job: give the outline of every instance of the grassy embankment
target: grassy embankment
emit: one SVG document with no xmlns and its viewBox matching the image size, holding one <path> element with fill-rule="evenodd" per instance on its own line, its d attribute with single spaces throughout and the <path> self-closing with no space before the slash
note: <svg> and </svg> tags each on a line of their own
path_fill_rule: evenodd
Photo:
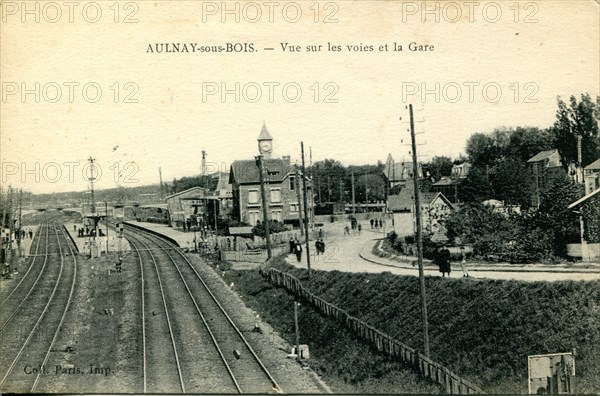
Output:
<svg viewBox="0 0 600 396">
<path fill-rule="evenodd" d="M 532 282 L 428 278 L 426 282 L 429 316 L 429 329 L 432 358 L 491 393 L 527 393 L 527 355 L 569 351 L 577 348 L 577 393 L 597 393 L 600 389 L 600 282 Z M 320 373 L 336 392 L 361 392 L 368 393 L 391 392 L 435 392 L 440 388 L 418 378 L 405 367 L 388 359 L 332 321 L 314 312 L 310 307 L 302 306 L 300 312 L 301 342 L 309 344 L 311 349 L 311 366 Z M 315 271 L 310 282 L 304 270 L 290 268 L 280 259 L 276 259 L 275 267 L 289 271 L 299 278 L 311 291 L 413 348 L 422 349 L 418 278 L 395 276 L 389 273 L 367 274 Z M 227 278 L 235 283 L 248 305 L 255 309 L 291 343 L 295 343 L 292 298 L 282 289 L 276 288 L 266 282 L 256 270 L 248 271 L 228 271 Z"/>
</svg>

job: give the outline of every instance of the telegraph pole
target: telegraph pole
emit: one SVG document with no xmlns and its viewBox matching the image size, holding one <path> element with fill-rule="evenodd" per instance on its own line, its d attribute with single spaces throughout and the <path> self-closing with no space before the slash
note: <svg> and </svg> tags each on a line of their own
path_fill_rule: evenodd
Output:
<svg viewBox="0 0 600 396">
<path fill-rule="evenodd" d="M 257 161 L 259 170 L 259 177 L 261 189 L 261 193 L 263 214 L 263 222 L 265 231 L 265 235 L 267 248 L 268 259 L 272 259 L 272 249 L 271 245 L 269 224 L 268 217 L 267 200 L 265 188 L 263 162 L 263 155 L 259 155 L 255 157 Z"/>
<path fill-rule="evenodd" d="M 295 166 L 295 185 L 297 197 L 298 205 L 298 215 L 299 219 L 300 235 L 304 237 L 304 228 L 303 224 L 302 207 L 301 200 L 300 185 L 300 181 L 299 174 L 297 166 Z"/>
<path fill-rule="evenodd" d="M 409 104 L 410 127 L 412 146 L 413 174 L 415 205 L 417 243 L 418 261 L 420 287 L 424 344 L 424 350 L 426 358 L 430 356 L 429 348 L 428 325 L 428 321 L 426 297 L 424 276 L 423 259 L 423 249 L 420 198 L 420 194 L 418 182 L 417 146 L 416 141 L 414 126 L 413 109 L 412 104 Z"/>
<path fill-rule="evenodd" d="M 105 199 L 105 214 L 106 234 L 106 256 L 108 259 L 109 249 L 109 235 L 108 208 L 107 202 Z"/>
<path fill-rule="evenodd" d="M 355 214 L 355 192 L 354 175 L 354 171 L 352 170 L 351 176 L 352 194 L 352 213 Z"/>
<path fill-rule="evenodd" d="M 303 201 L 304 207 L 304 226 L 305 230 L 306 252 L 307 262 L 308 274 L 309 280 L 311 276 L 310 246 L 309 238 L 308 219 L 308 206 L 307 197 L 306 174 L 305 165 L 304 146 L 302 141 L 301 144 L 302 166 L 303 191 L 304 197 Z"/>
<path fill-rule="evenodd" d="M 93 258 L 93 249 L 96 248 L 96 238 L 97 230 L 96 207 L 94 193 L 94 183 L 95 179 L 94 174 L 94 165 L 95 159 L 90 156 L 88 160 L 90 163 L 90 172 L 91 172 L 89 180 L 90 180 L 92 214 L 93 226 L 93 232 L 92 243 L 90 246 L 90 257 Z"/>
</svg>

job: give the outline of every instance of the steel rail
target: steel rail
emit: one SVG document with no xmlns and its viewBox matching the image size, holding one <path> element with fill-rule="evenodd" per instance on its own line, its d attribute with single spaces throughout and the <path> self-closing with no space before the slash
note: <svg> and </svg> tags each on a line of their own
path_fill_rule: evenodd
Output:
<svg viewBox="0 0 600 396">
<path fill-rule="evenodd" d="M 7 325 L 9 324 L 19 311 L 21 307 L 34 290 L 40 279 L 47 265 L 48 255 L 46 255 L 41 269 L 35 281 L 28 292 L 25 296 L 12 314 L 0 328 L 0 333 L 2 333 Z M 49 238 L 49 226 L 47 223 L 46 228 L 46 234 L 45 241 L 46 251 L 50 250 L 49 249 L 48 236 Z"/>
<path fill-rule="evenodd" d="M 43 310 L 23 344 L 4 376 L 0 382 L 0 389 L 8 377 L 11 373 L 22 354 L 25 349 L 33 336 L 39 325 L 45 316 L 58 288 L 62 276 L 64 265 L 64 259 L 61 255 L 61 263 L 59 273 L 55 284 L 52 292 Z M 55 228 L 54 229 L 58 243 L 59 251 L 60 249 L 60 243 L 58 233 Z"/>
<path fill-rule="evenodd" d="M 268 370 L 264 365 L 256 353 L 246 340 L 242 333 L 219 302 L 203 279 L 196 270 L 186 256 L 182 253 L 180 249 L 174 246 L 169 242 L 147 231 L 136 229 L 130 226 L 127 226 L 143 234 L 152 240 L 158 240 L 162 243 L 166 244 L 170 250 L 175 250 L 185 261 L 192 270 L 197 278 L 211 297 L 232 327 L 250 352 L 254 359 L 259 365 L 270 381 L 274 390 L 279 393 L 283 393 L 282 388 L 277 383 Z M 168 249 L 162 246 L 165 251 Z M 158 242 L 157 245 L 161 246 Z"/>
<path fill-rule="evenodd" d="M 10 293 L 0 304 L 0 308 L 7 302 L 19 287 L 26 278 L 30 272 L 33 267 L 33 265 L 38 256 L 38 251 L 40 244 L 41 239 L 42 239 L 40 234 L 37 239 L 36 249 L 34 255 L 33 254 L 33 259 L 29 267 L 26 272 L 15 287 L 13 289 Z M 41 224 L 38 228 L 38 229 L 41 228 Z"/>
<path fill-rule="evenodd" d="M 185 393 L 185 384 L 184 384 L 182 372 L 173 331 L 166 302 L 162 281 L 159 273 L 157 264 L 154 255 L 149 251 L 151 257 L 155 268 L 159 285 L 161 297 L 163 304 L 165 312 L 165 316 L 169 330 L 169 334 L 171 339 L 171 343 L 173 348 L 176 364 L 182 393 Z M 141 257 L 140 252 L 133 242 L 131 245 L 134 249 L 140 258 L 140 265 L 141 263 Z M 147 246 L 140 238 L 132 237 L 135 239 L 145 247 L 147 248 Z M 146 378 L 145 373 L 146 369 L 146 365 L 144 365 L 144 387 L 146 387 Z M 145 348 L 144 350 L 144 357 L 145 355 Z M 142 283 L 144 280 L 142 277 Z"/>
<path fill-rule="evenodd" d="M 64 227 L 61 227 L 62 234 L 66 241 L 68 249 L 73 259 L 73 264 L 74 272 L 70 290 L 68 298 L 59 323 L 57 326 L 56 330 L 42 362 L 41 366 L 45 367 L 47 362 L 49 358 L 50 353 L 59 335 L 60 331 L 65 319 L 71 303 L 74 292 L 76 282 L 77 274 L 77 259 L 72 247 L 65 233 Z M 31 389 L 32 394 L 36 389 L 40 379 L 41 373 L 38 373 L 34 382 Z M 62 250 L 59 243 L 59 250 L 62 257 Z"/>
</svg>

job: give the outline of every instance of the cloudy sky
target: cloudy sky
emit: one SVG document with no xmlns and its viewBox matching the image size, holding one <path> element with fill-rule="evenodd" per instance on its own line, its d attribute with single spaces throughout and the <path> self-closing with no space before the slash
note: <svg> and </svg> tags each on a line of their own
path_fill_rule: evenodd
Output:
<svg viewBox="0 0 600 396">
<path fill-rule="evenodd" d="M 422 161 L 437 155 L 456 156 L 464 150 L 466 140 L 473 132 L 488 132 L 497 127 L 550 126 L 554 121 L 557 95 L 599 94 L 599 5 L 592 0 L 565 2 L 556 1 L 516 2 L 437 2 L 402 2 L 398 1 L 232 2 L 194 1 L 77 2 L 75 6 L 45 2 L 28 2 L 28 10 L 19 2 L 3 2 L 0 28 L 2 97 L 0 121 L 1 135 L 2 184 L 38 192 L 85 190 L 88 186 L 82 174 L 87 157 L 94 156 L 102 172 L 97 187 L 158 183 L 158 166 L 162 167 L 164 180 L 200 173 L 201 150 L 206 150 L 211 169 L 227 171 L 232 160 L 252 158 L 257 152 L 257 137 L 264 121 L 274 139 L 275 155 L 299 156 L 299 141 L 312 148 L 313 161 L 334 157 L 346 165 L 382 162 L 390 152 L 395 158 L 409 158 L 408 103 L 414 104 Z M 157 52 L 166 43 L 186 44 L 187 52 Z M 254 48 L 252 52 L 227 52 L 227 43 L 241 43 L 234 48 Z M 211 50 L 220 45 L 225 52 L 200 52 L 200 47 Z M 421 46 L 428 51 L 410 51 L 412 41 Z M 288 51 L 293 46 L 300 46 L 300 52 Z"/>
</svg>

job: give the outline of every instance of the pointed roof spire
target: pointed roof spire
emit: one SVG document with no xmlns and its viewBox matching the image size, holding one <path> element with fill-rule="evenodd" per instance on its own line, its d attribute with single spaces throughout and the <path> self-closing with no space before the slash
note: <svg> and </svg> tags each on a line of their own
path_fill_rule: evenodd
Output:
<svg viewBox="0 0 600 396">
<path fill-rule="evenodd" d="M 266 127 L 266 125 L 263 120 L 263 124 L 258 140 L 273 140 L 272 136 L 269 133 Z"/>
</svg>

